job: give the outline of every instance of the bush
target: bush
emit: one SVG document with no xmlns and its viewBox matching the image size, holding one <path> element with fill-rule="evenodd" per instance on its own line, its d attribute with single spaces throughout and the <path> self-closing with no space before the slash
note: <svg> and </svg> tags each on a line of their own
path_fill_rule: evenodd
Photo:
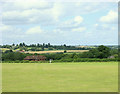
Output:
<svg viewBox="0 0 120 94">
<path fill-rule="evenodd" d="M 25 54 L 17 52 L 7 52 L 9 53 L 4 53 L 3 52 L 2 57 L 3 62 L 4 60 L 7 61 L 5 60 L 10 61 L 8 60 L 12 61 L 19 60 L 23 60 L 25 58 Z"/>
<path fill-rule="evenodd" d="M 93 58 L 79 58 L 75 59 L 62 59 L 58 61 L 61 62 L 105 62 L 114 61 L 118 61 L 118 59 L 111 59 L 103 58 L 105 59 Z"/>
</svg>

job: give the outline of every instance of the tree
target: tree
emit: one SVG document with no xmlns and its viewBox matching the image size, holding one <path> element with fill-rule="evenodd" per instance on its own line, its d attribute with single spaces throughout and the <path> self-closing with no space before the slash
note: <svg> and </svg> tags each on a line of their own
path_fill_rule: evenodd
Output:
<svg viewBox="0 0 120 94">
<path fill-rule="evenodd" d="M 88 52 L 84 52 L 82 55 L 82 57 L 87 58 L 106 58 L 110 56 L 110 48 L 102 45 L 97 48 L 93 49 L 92 49 Z"/>
<path fill-rule="evenodd" d="M 2 60 L 23 60 L 25 58 L 25 54 L 17 52 L 11 52 L 7 53 L 3 53 L 2 58 Z"/>
<path fill-rule="evenodd" d="M 21 47 L 24 45 L 21 43 L 18 45 Z"/>
<path fill-rule="evenodd" d="M 19 46 L 17 43 L 16 46 Z"/>
<path fill-rule="evenodd" d="M 53 50 L 53 48 L 52 47 L 48 47 L 48 50 Z"/>
<path fill-rule="evenodd" d="M 92 58 L 97 58 L 98 57 L 98 53 L 99 53 L 98 49 L 94 48 L 96 49 L 92 49 L 90 50 L 88 55 L 90 55 L 87 57 Z"/>
<path fill-rule="evenodd" d="M 45 45 L 45 43 L 43 43 L 43 48 Z"/>
<path fill-rule="evenodd" d="M 110 56 L 110 48 L 102 45 L 97 48 L 98 52 L 97 57 L 100 58 L 108 58 L 106 57 Z"/>
<path fill-rule="evenodd" d="M 49 48 L 51 46 L 49 42 L 48 45 Z"/>
<path fill-rule="evenodd" d="M 43 52 L 44 50 L 44 46 L 40 49 L 42 49 Z"/>
<path fill-rule="evenodd" d="M 25 46 L 27 45 L 23 42 L 23 44 L 21 45 Z"/>
<path fill-rule="evenodd" d="M 66 50 L 66 44 L 64 44 L 63 47 L 64 50 Z"/>
<path fill-rule="evenodd" d="M 64 50 L 64 54 L 65 53 L 68 51 Z"/>
<path fill-rule="evenodd" d="M 48 48 L 48 44 L 45 44 L 45 48 Z"/>
<path fill-rule="evenodd" d="M 15 46 L 14 42 L 12 45 L 13 46 Z"/>
<path fill-rule="evenodd" d="M 38 42 L 37 47 L 40 47 L 40 44 Z"/>
<path fill-rule="evenodd" d="M 5 53 L 7 53 L 14 52 L 12 50 L 6 50 Z"/>
<path fill-rule="evenodd" d="M 26 56 L 22 53 L 16 52 L 14 52 L 14 60 L 23 60 L 25 57 Z"/>
<path fill-rule="evenodd" d="M 64 44 L 64 47 L 66 47 L 66 44 Z"/>
</svg>

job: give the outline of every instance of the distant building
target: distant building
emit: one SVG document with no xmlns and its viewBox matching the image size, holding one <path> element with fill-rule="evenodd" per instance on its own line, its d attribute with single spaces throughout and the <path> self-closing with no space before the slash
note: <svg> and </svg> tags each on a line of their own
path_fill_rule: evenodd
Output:
<svg viewBox="0 0 120 94">
<path fill-rule="evenodd" d="M 46 57 L 41 55 L 31 55 L 33 56 L 28 56 L 24 58 L 24 60 L 37 61 L 42 61 L 46 60 Z"/>
<path fill-rule="evenodd" d="M 107 58 L 111 59 L 116 58 L 114 56 L 110 56 Z"/>
<path fill-rule="evenodd" d="M 21 50 L 20 52 L 25 52 L 25 50 Z"/>
</svg>

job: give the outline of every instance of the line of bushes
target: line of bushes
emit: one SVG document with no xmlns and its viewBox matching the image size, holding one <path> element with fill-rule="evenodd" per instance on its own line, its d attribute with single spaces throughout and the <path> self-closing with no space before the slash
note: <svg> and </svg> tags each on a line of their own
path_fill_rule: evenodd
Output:
<svg viewBox="0 0 120 94">
<path fill-rule="evenodd" d="M 114 61 L 118 61 L 118 59 L 117 58 L 111 59 L 106 58 L 102 59 L 96 58 L 78 58 L 76 59 L 66 59 L 56 60 L 53 62 L 107 62 Z"/>
<path fill-rule="evenodd" d="M 69 54 L 61 53 L 57 53 L 41 54 L 33 54 L 36 55 L 42 55 L 46 57 L 46 61 L 24 61 L 24 59 L 26 56 L 33 55 L 31 54 L 27 53 L 29 54 L 24 53 L 14 52 L 10 50 L 11 51 L 7 51 L 2 54 L 2 60 L 4 64 L 4 62 L 17 63 L 28 63 L 41 62 L 39 63 L 43 62 L 47 63 L 51 58 L 53 61 L 54 62 L 105 62 L 114 61 L 118 61 L 118 51 L 116 50 L 112 50 L 105 46 L 102 45 L 97 48 L 93 49 L 92 49 L 87 52 L 80 53 L 76 54 L 76 53 Z M 114 58 L 110 58 L 111 55 Z"/>
<path fill-rule="evenodd" d="M 12 61 L 10 60 L 8 61 L 2 61 L 2 63 L 50 63 L 47 61 L 35 61 L 23 60 L 16 60 Z"/>
<path fill-rule="evenodd" d="M 111 59 L 106 58 L 102 59 L 96 58 L 78 58 L 80 59 L 76 58 L 78 59 L 67 59 L 53 60 L 52 63 L 62 62 L 60 63 L 65 62 L 107 62 L 114 61 L 118 61 L 118 59 L 117 58 Z M 49 61 L 35 61 L 21 60 L 17 60 L 15 61 L 2 61 L 2 63 L 49 63 Z"/>
</svg>

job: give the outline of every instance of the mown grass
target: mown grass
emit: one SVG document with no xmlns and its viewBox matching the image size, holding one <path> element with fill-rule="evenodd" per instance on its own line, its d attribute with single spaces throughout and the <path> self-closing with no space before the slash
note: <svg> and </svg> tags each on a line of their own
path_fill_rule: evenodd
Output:
<svg viewBox="0 0 120 94">
<path fill-rule="evenodd" d="M 30 63 L 32 64 L 26 63 L 8 63 L 2 64 L 3 69 L 2 72 L 3 72 L 2 79 L 2 84 L 3 92 L 117 92 L 118 86 L 118 69 L 117 65 L 118 66 L 117 62 L 100 62 L 102 63 L 94 62 L 85 62 L 81 63 L 55 63 L 51 64 L 47 63 Z"/>
</svg>

